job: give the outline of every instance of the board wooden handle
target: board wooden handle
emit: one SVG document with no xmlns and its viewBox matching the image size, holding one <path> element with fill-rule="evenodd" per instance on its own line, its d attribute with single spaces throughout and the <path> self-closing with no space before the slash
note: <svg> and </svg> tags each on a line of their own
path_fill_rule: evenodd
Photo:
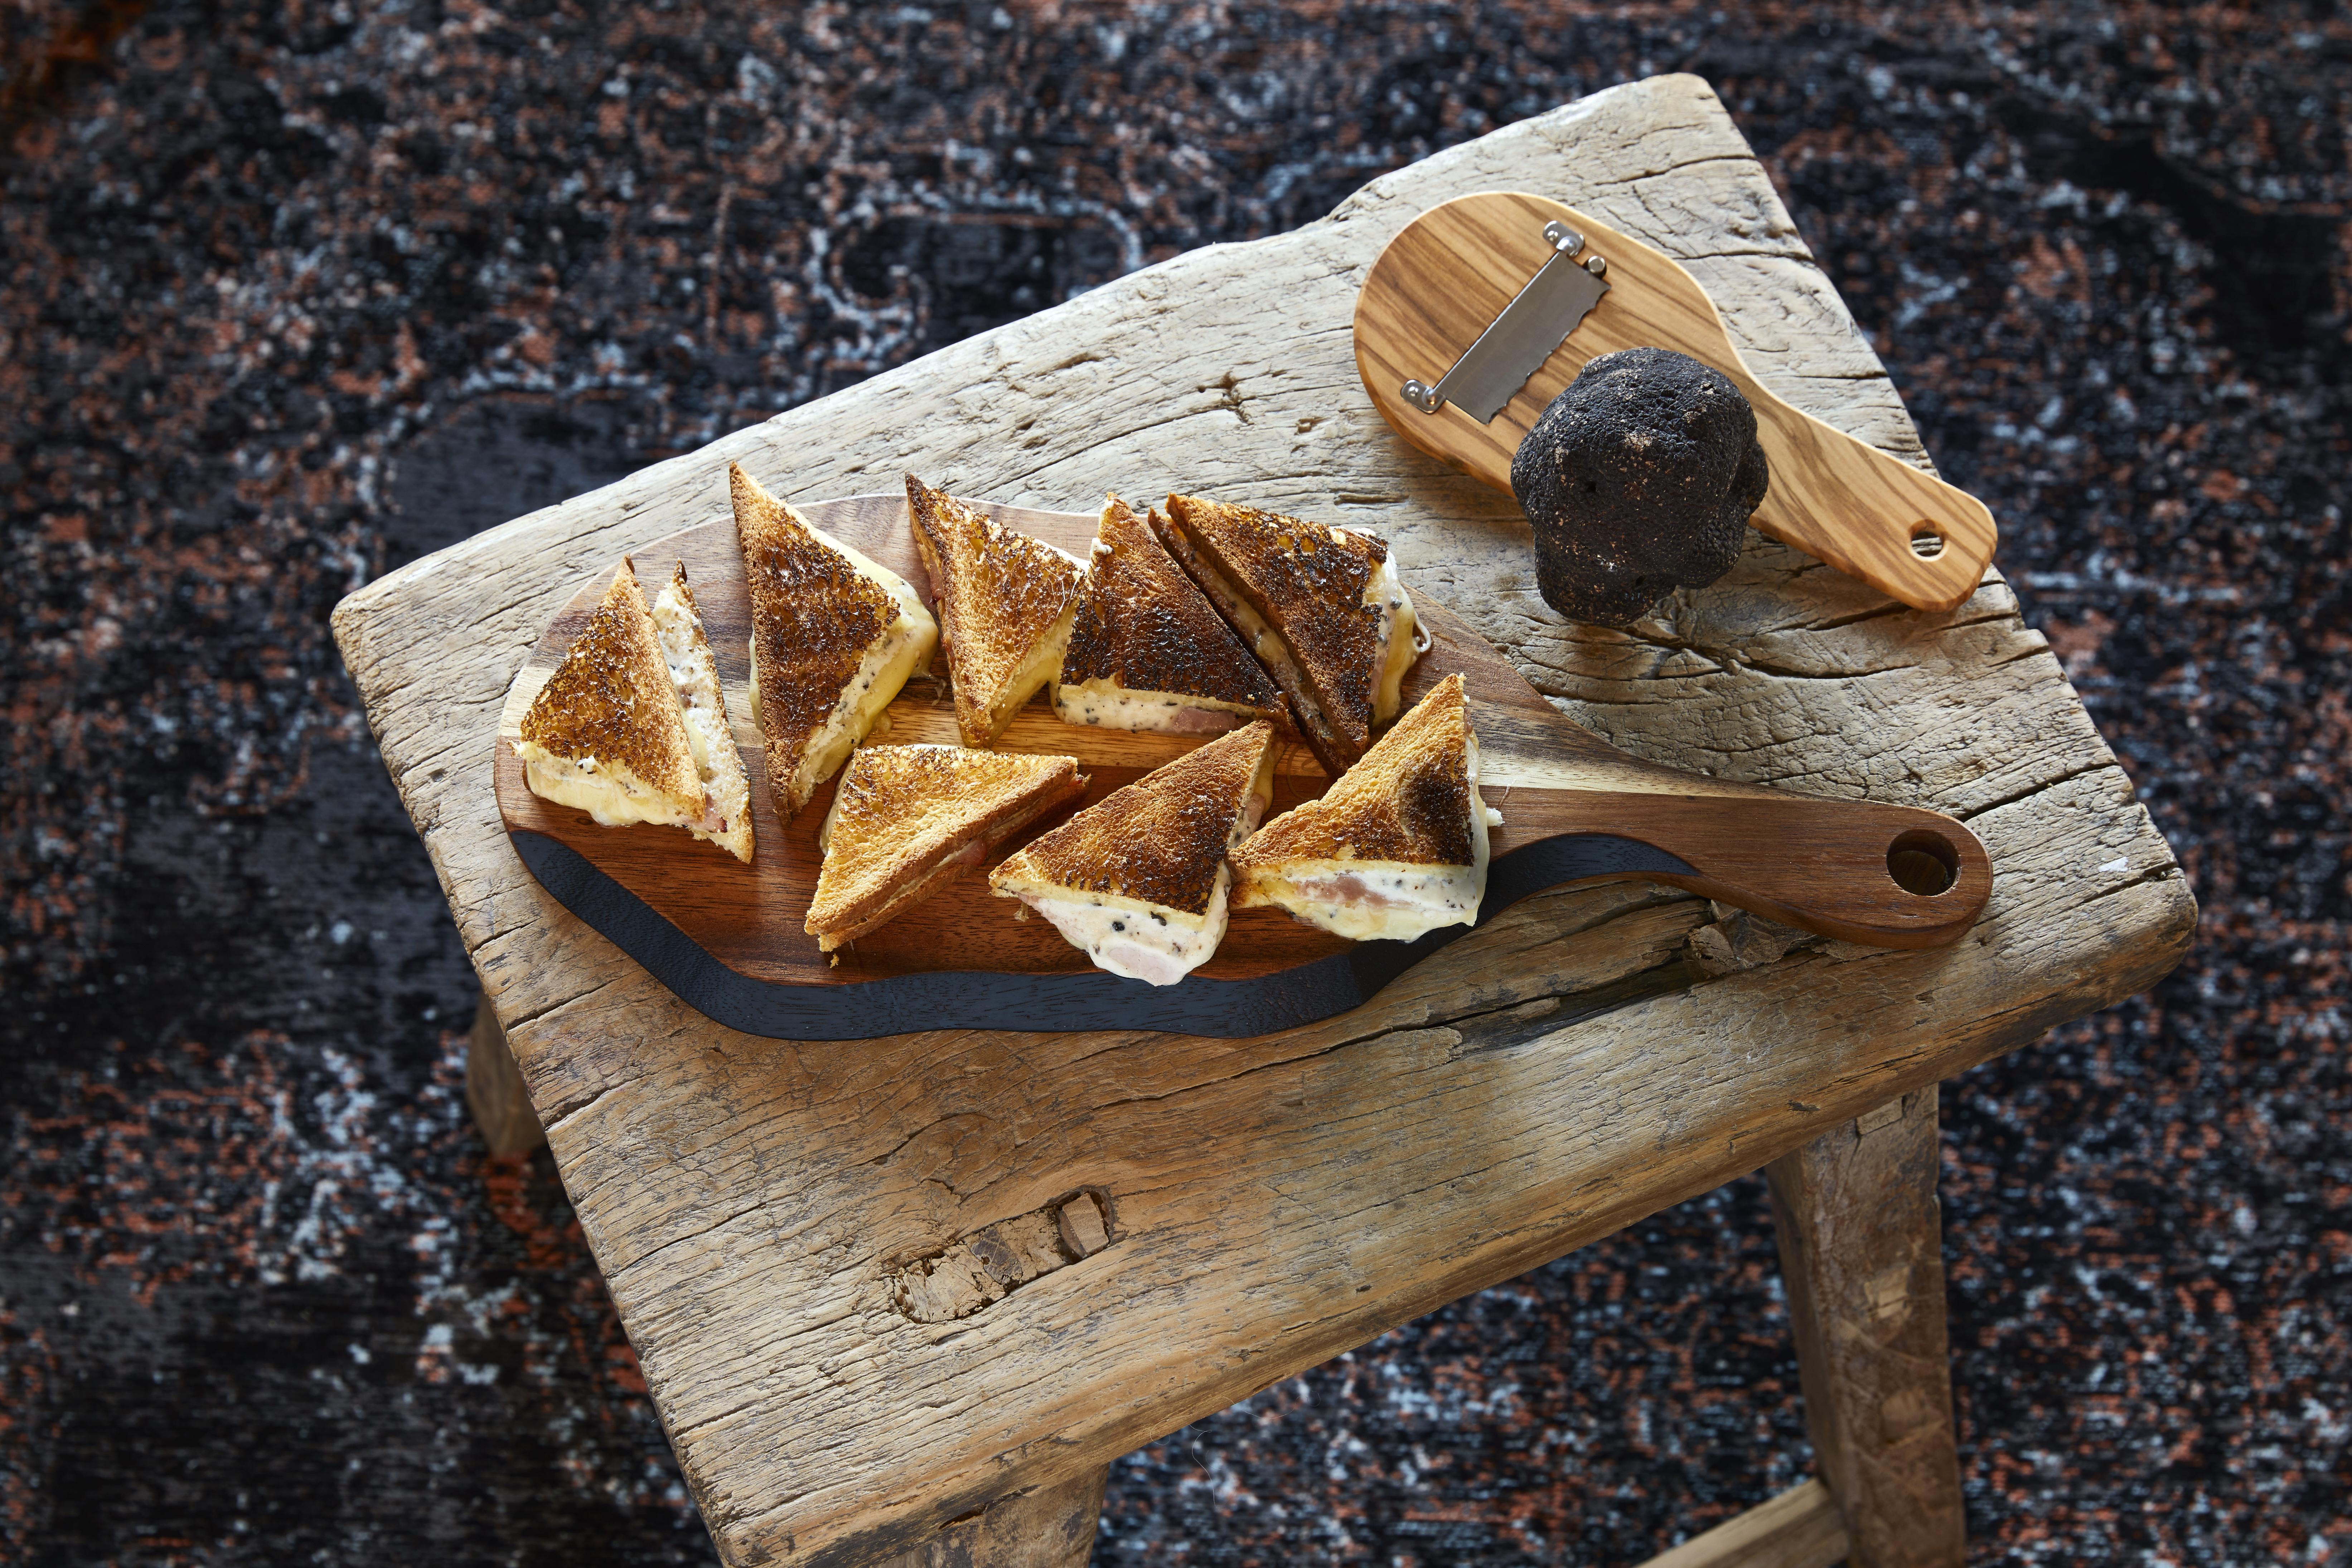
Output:
<svg viewBox="0 0 2352 1568">
<path fill-rule="evenodd" d="M 1597 791 L 1563 794 L 1542 805 L 1542 826 L 1564 845 L 1604 837 L 1645 847 L 1663 858 L 1625 858 L 1619 865 L 1575 871 L 1571 878 L 1633 874 L 1682 887 L 1821 935 L 1874 946 L 1913 949 L 1947 944 L 1973 926 L 1990 896 L 1990 862 L 1979 840 L 1959 821 L 1926 810 L 1784 795 L 1746 798 L 1643 796 Z M 1506 803 L 1506 819 L 1520 826 Z"/>
<path fill-rule="evenodd" d="M 1674 258 L 1579 210 L 1527 193 L 1486 193 L 1457 198 L 1423 214 L 1391 241 L 1366 277 L 1354 317 L 1358 370 L 1376 408 L 1408 443 L 1507 492 L 1512 457 L 1538 417 L 1591 357 L 1632 347 L 1660 346 L 1691 355 L 1726 374 L 1751 401 L 1772 471 L 1769 493 L 1751 521 L 1761 531 L 1921 610 L 1948 611 L 1974 593 L 1998 541 L 1996 521 L 1978 499 L 1787 404 L 1759 382 L 1743 361 L 1704 288 Z M 1433 384 L 1551 255 L 1541 231 L 1556 218 L 1585 237 L 1584 253 L 1605 258 L 1610 291 L 1488 425 L 1449 404 L 1423 414 L 1400 390 L 1408 378 Z"/>
</svg>

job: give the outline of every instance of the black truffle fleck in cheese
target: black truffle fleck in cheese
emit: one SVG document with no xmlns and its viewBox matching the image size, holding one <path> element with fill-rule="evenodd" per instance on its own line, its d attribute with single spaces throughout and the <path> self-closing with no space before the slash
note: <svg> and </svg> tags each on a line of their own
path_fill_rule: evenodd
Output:
<svg viewBox="0 0 2352 1568">
<path fill-rule="evenodd" d="M 1558 612 L 1580 622 L 1622 626 L 1637 618 L 1677 586 L 1704 586 L 1727 571 L 1741 550 L 1746 521 L 1767 494 L 1770 475 L 1751 405 L 1731 380 L 1699 361 L 1669 350 L 1643 347 L 1596 357 L 1547 408 L 1514 456 L 1511 485 L 1535 531 L 1540 594 Z"/>
</svg>

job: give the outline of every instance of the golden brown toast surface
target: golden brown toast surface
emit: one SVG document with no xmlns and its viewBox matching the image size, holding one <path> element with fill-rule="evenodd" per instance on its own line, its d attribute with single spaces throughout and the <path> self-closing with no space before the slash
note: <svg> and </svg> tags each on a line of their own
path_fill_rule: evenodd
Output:
<svg viewBox="0 0 2352 1568">
<path fill-rule="evenodd" d="M 781 793 L 793 778 L 807 744 L 830 718 L 844 689 L 857 673 L 867 650 L 901 614 L 897 601 L 814 532 L 803 519 L 736 465 L 730 465 L 730 485 L 753 622 L 752 652 L 769 777 Z"/>
<path fill-rule="evenodd" d="M 1103 509 L 1060 677 L 1069 686 L 1111 677 L 1125 689 L 1202 697 L 1251 708 L 1268 720 L 1286 716 L 1282 695 L 1200 589 L 1170 556 L 1139 515 L 1114 495 Z"/>
<path fill-rule="evenodd" d="M 1039 540 L 1006 528 L 950 495 L 929 488 L 910 473 L 906 482 L 914 535 L 928 574 L 948 658 L 959 723 L 968 744 L 983 745 L 992 735 L 986 714 L 997 695 L 1069 608 L 1081 579 L 1080 567 L 1065 553 Z"/>
<path fill-rule="evenodd" d="M 1448 676 L 1320 797 L 1275 817 L 1242 846 L 1232 857 L 1237 872 L 1293 860 L 1352 859 L 1429 865 L 1470 865 L 1474 860 L 1468 750 L 1473 737 L 1461 675 Z"/>
<path fill-rule="evenodd" d="M 1171 494 L 1166 518 L 1204 562 L 1225 578 L 1273 627 L 1287 647 L 1314 711 L 1297 715 L 1316 749 L 1328 765 L 1351 763 L 1369 746 L 1382 655 L 1378 611 L 1363 602 L 1374 571 L 1387 560 L 1387 545 L 1376 536 L 1251 508 Z"/>
<path fill-rule="evenodd" d="M 646 784 L 700 812 L 705 795 L 656 630 L 630 560 L 625 558 L 590 621 L 530 707 L 520 723 L 520 738 L 562 759 L 593 757 L 603 763 L 621 764 Z"/>
<path fill-rule="evenodd" d="M 992 882 L 1039 881 L 1082 892 L 1117 895 L 1195 915 L 1207 912 L 1235 828 L 1254 794 L 1260 793 L 1275 731 L 1262 719 L 1210 742 L 1108 795 L 1005 860 Z"/>
<path fill-rule="evenodd" d="M 823 866 L 804 927 L 813 935 L 856 926 L 905 886 L 969 844 L 999 836 L 1084 791 L 1076 757 L 1003 753 L 928 745 L 867 747 L 856 752 L 842 775 Z"/>
</svg>

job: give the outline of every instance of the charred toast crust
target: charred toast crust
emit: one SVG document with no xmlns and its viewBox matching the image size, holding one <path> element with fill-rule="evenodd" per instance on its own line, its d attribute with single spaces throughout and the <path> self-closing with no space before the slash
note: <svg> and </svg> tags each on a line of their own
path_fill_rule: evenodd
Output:
<svg viewBox="0 0 2352 1568">
<path fill-rule="evenodd" d="M 947 656 L 960 727 L 968 744 L 982 745 L 991 738 L 983 715 L 992 701 L 1067 608 L 1078 590 L 1082 571 L 1068 556 L 1040 541 L 1003 527 L 977 510 L 908 474 L 905 481 L 914 536 L 927 574 Z"/>
<path fill-rule="evenodd" d="M 811 934 L 854 934 L 895 899 L 900 890 L 975 841 L 996 842 L 1084 791 L 1086 782 L 1074 757 L 999 753 L 935 746 L 866 747 L 855 753 L 842 775 L 830 840 L 804 928 Z"/>
<path fill-rule="evenodd" d="M 1171 494 L 1167 503 L 1173 526 L 1273 626 L 1290 652 L 1315 714 L 1299 713 L 1310 740 L 1325 740 L 1349 763 L 1369 747 L 1381 656 L 1378 611 L 1362 602 L 1374 571 L 1387 560 L 1387 546 L 1378 537 L 1242 506 Z"/>
<path fill-rule="evenodd" d="M 1289 666 L 1258 661 L 1282 697 L 1286 728 L 1304 742 L 1334 779 L 1346 770 L 1348 760 L 1335 734 Z M 1238 636 L 1244 629 L 1245 605 L 1237 605 L 1229 600 L 1225 584 L 1203 563 L 1190 541 L 1158 508 L 1148 513 L 1149 525 L 1167 553 L 1190 576 Z"/>
<path fill-rule="evenodd" d="M 1207 914 L 1235 826 L 1254 791 L 1275 729 L 1261 719 L 1201 747 L 1110 795 L 1021 850 L 999 867 L 999 878 L 1033 879 L 1082 893 L 1114 894 L 1196 916 Z"/>
<path fill-rule="evenodd" d="M 868 648 L 900 616 L 898 602 L 815 535 L 788 504 L 769 494 L 737 466 L 730 466 L 730 489 L 753 621 L 752 644 L 768 776 L 782 795 L 810 741 L 827 722 L 845 686 L 857 674 Z"/>
<path fill-rule="evenodd" d="M 1166 692 L 1210 699 L 1253 709 L 1265 719 L 1286 714 L 1284 697 L 1220 614 L 1132 509 L 1114 495 L 1106 501 L 1061 671 L 1062 683 L 1075 685 L 1108 677 L 1129 690 Z"/>
<path fill-rule="evenodd" d="M 1452 675 L 1402 718 L 1323 796 L 1276 816 L 1245 842 L 1233 856 L 1235 870 L 1299 859 L 1348 859 L 1427 865 L 1470 865 L 1474 858 L 1468 752 L 1471 731 L 1461 676 Z"/>
<path fill-rule="evenodd" d="M 520 738 L 562 758 L 592 757 L 625 767 L 648 786 L 684 801 L 701 802 L 704 794 L 673 686 L 650 613 L 630 560 L 625 557 L 589 622 L 529 708 L 520 724 Z"/>
</svg>

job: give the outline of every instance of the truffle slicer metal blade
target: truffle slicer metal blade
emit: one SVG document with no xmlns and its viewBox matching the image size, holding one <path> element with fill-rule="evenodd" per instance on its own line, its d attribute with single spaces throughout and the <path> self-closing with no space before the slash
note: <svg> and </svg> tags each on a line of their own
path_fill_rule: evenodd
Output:
<svg viewBox="0 0 2352 1568">
<path fill-rule="evenodd" d="M 1469 348 L 1433 386 L 1412 378 L 1402 383 L 1401 396 L 1428 416 L 1450 401 L 1483 425 L 1492 420 L 1608 292 L 1605 258 L 1594 254 L 1580 263 L 1574 258 L 1584 243 L 1581 235 L 1556 219 L 1540 230 L 1552 254 Z"/>
<path fill-rule="evenodd" d="M 1674 258 L 1586 213 L 1530 193 L 1489 192 L 1455 198 L 1419 215 L 1389 241 L 1366 275 L 1354 310 L 1354 344 L 1359 374 L 1375 406 L 1405 442 L 1507 493 L 1517 448 L 1546 408 L 1591 359 L 1623 349 L 1651 345 L 1691 355 L 1724 374 L 1749 400 L 1772 473 L 1753 526 L 1916 609 L 1948 612 L 1976 593 L 1998 540 L 1997 524 L 1981 500 L 1793 406 L 1765 387 L 1744 362 L 1706 290 Z M 1752 275 L 1766 287 L 1798 287 L 1792 268 L 1759 268 Z M 1604 256 L 1608 294 L 1601 300 L 1589 252 Z M 1791 312 L 1821 309 L 1809 294 L 1787 301 Z M 1595 294 L 1578 310 L 1570 288 Z M 1769 330 L 1773 300 L 1757 300 Z M 1446 366 L 1434 386 L 1420 380 Z"/>
</svg>

